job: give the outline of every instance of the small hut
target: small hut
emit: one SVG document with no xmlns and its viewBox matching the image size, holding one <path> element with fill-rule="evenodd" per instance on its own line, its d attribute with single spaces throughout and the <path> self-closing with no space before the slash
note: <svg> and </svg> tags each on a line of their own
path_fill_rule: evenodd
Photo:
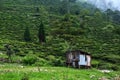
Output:
<svg viewBox="0 0 120 80">
<path fill-rule="evenodd" d="M 73 51 L 67 51 L 66 54 L 66 64 L 67 66 L 71 66 L 77 68 L 83 67 L 90 68 L 91 66 L 91 55 L 89 53 L 81 51 L 82 50 L 77 50 Z"/>
</svg>

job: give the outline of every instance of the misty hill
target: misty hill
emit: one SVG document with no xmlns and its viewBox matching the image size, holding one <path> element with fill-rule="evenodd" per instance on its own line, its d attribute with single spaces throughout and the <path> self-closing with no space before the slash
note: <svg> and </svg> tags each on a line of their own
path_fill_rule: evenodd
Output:
<svg viewBox="0 0 120 80">
<path fill-rule="evenodd" d="M 116 0 L 79 0 L 82 1 L 95 5 L 98 9 L 99 8 L 103 10 L 110 9 L 115 10 L 119 10 L 120 12 L 120 6 L 119 8 L 120 1 Z"/>
<path fill-rule="evenodd" d="M 62 0 L 4 0 L 1 6 L 0 11 L 0 51 L 4 53 L 6 52 L 4 46 L 6 44 L 10 44 L 14 54 L 19 58 L 15 59 L 15 63 L 16 62 L 20 60 L 20 62 L 25 64 L 46 65 L 60 66 L 64 65 L 65 59 L 65 52 L 69 50 L 82 50 L 86 52 L 91 53 L 93 57 L 93 67 L 105 68 L 109 68 L 114 70 L 118 70 L 119 69 L 120 51 L 120 23 L 119 25 L 120 19 L 120 12 L 118 11 L 113 11 L 109 9 L 103 12 L 91 4 L 85 3 L 76 2 L 76 0 L 70 0 L 69 2 L 65 0 L 61 1 Z M 38 34 L 39 27 L 41 23 L 42 21 L 43 23 L 45 32 L 46 42 L 41 44 L 39 41 Z M 26 27 L 28 27 L 30 34 L 31 40 L 27 42 L 24 38 L 24 34 L 26 30 Z M 31 61 L 30 63 L 28 62 Z"/>
</svg>

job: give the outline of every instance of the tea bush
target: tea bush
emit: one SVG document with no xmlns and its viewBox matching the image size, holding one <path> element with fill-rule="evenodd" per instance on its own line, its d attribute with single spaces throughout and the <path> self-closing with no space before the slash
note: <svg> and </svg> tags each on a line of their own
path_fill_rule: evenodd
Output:
<svg viewBox="0 0 120 80">
<path fill-rule="evenodd" d="M 22 62 L 27 65 L 31 65 L 35 63 L 38 59 L 39 58 L 34 55 L 30 54 L 26 55 L 23 59 Z"/>
</svg>

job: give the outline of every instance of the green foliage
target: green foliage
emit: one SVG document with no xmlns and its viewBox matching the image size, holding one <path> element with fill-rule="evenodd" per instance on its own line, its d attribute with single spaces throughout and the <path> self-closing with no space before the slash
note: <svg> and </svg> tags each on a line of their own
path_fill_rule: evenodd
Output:
<svg viewBox="0 0 120 80">
<path fill-rule="evenodd" d="M 97 68 L 102 69 L 108 69 L 116 71 L 119 71 L 120 69 L 120 67 L 116 65 L 108 63 L 103 62 L 99 62 L 101 63 L 97 66 L 100 66 Z"/>
<path fill-rule="evenodd" d="M 29 78 L 27 74 L 25 72 L 21 80 L 29 80 Z"/>
<path fill-rule="evenodd" d="M 67 0 L 63 0 L 61 3 L 60 13 L 63 14 L 69 13 L 69 1 Z"/>
<path fill-rule="evenodd" d="M 119 64 L 119 61 L 120 59 L 118 55 L 117 56 L 115 55 L 110 54 L 112 55 L 105 55 L 102 59 L 112 63 Z"/>
<path fill-rule="evenodd" d="M 48 61 L 43 58 L 39 58 L 38 61 L 36 61 L 34 65 L 37 66 L 48 66 L 49 65 L 49 61 Z"/>
<path fill-rule="evenodd" d="M 120 35 L 120 27 L 118 27 L 113 31 L 117 34 Z"/>
<path fill-rule="evenodd" d="M 3 6 L 3 0 L 0 0 L 0 12 L 2 10 Z"/>
<path fill-rule="evenodd" d="M 91 62 L 92 66 L 92 67 L 97 68 L 98 68 L 98 64 L 99 66 L 100 61 L 99 61 L 92 59 L 92 64 Z"/>
<path fill-rule="evenodd" d="M 35 55 L 30 54 L 26 55 L 23 59 L 22 62 L 27 65 L 31 65 L 35 63 L 38 59 Z"/>
<path fill-rule="evenodd" d="M 110 68 L 115 71 L 119 71 L 120 69 L 120 67 L 116 65 L 114 65 Z"/>
<path fill-rule="evenodd" d="M 65 63 L 63 63 L 61 58 L 56 58 L 55 56 L 51 55 L 50 54 L 47 58 L 48 62 L 49 60 L 49 64 L 51 64 L 53 66 L 61 66 Z"/>
</svg>

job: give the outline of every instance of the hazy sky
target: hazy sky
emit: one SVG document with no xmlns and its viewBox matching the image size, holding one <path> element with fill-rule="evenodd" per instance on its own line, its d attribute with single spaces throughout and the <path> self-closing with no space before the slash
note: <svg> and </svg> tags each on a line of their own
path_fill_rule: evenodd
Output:
<svg viewBox="0 0 120 80">
<path fill-rule="evenodd" d="M 120 12 L 120 0 L 82 0 L 82 1 L 86 1 L 91 3 L 95 5 L 99 8 L 104 9 L 109 8 L 115 10 L 119 10 Z M 80 1 L 81 1 L 81 0 L 80 0 Z"/>
</svg>

